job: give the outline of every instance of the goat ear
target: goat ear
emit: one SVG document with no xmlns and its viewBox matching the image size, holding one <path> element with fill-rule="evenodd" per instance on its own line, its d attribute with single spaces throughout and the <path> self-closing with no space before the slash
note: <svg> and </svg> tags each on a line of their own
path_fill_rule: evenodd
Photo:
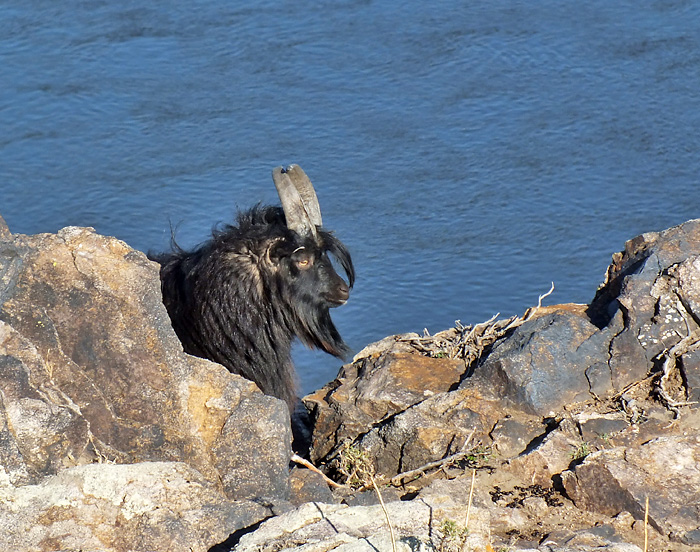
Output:
<svg viewBox="0 0 700 552">
<path fill-rule="evenodd" d="M 288 248 L 286 242 L 283 238 L 278 238 L 271 242 L 268 246 L 266 252 L 266 256 L 269 260 L 273 262 L 277 262 L 283 257 L 289 254 Z"/>
<path fill-rule="evenodd" d="M 327 252 L 331 254 L 342 267 L 346 274 L 350 288 L 354 287 L 355 276 L 355 272 L 350 253 L 344 245 L 332 234 L 328 232 L 322 232 L 325 247 Z"/>
</svg>

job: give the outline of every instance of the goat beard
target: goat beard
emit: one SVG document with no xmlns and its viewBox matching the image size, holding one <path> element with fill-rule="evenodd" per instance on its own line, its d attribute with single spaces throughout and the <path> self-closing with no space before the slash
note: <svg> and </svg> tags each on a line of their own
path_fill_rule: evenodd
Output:
<svg viewBox="0 0 700 552">
<path fill-rule="evenodd" d="M 310 309 L 302 309 L 298 314 L 298 327 L 289 328 L 300 340 L 303 344 L 310 348 L 317 348 L 344 360 L 349 356 L 350 349 L 341 337 L 331 318 L 329 310 L 326 306 L 314 311 Z"/>
</svg>

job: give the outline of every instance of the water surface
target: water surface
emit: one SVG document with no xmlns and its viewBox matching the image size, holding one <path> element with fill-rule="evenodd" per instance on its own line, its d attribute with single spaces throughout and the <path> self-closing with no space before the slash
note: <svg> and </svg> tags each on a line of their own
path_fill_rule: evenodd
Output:
<svg viewBox="0 0 700 552">
<path fill-rule="evenodd" d="M 238 3 L 215 1 L 112 2 L 0 0 L 0 211 L 14 233 L 54 232 L 65 225 L 92 226 L 141 250 L 166 248 L 172 221 L 184 246 L 202 242 L 216 222 L 230 220 L 237 209 L 278 200 L 269 173 L 275 165 L 298 162 L 315 182 L 326 223 L 352 249 L 359 278 L 349 304 L 333 313 L 341 332 L 354 350 L 391 333 L 445 329 L 458 319 L 467 324 L 522 312 L 555 283 L 549 302 L 589 302 L 613 253 L 638 233 L 659 230 L 700 216 L 697 176 L 700 169 L 700 9 L 695 2 L 517 2 L 463 2 L 295 1 Z M 333 378 L 341 362 L 323 354 L 299 350 L 295 356 L 305 392 Z"/>
</svg>

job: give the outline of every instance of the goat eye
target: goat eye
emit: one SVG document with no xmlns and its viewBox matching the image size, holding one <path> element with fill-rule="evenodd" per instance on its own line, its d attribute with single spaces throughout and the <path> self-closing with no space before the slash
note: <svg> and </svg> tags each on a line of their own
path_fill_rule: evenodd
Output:
<svg viewBox="0 0 700 552">
<path fill-rule="evenodd" d="M 299 269 L 304 270 L 309 268 L 313 265 L 312 260 L 310 257 L 307 257 L 296 260 L 296 265 Z"/>
</svg>

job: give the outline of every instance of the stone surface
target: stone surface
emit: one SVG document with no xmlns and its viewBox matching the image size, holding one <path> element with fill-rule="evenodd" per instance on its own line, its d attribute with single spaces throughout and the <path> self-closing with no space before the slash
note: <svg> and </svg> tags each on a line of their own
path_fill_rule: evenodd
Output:
<svg viewBox="0 0 700 552">
<path fill-rule="evenodd" d="M 626 244 L 624 252 L 615 255 L 603 285 L 590 305 L 559 305 L 529 309 L 520 319 L 506 325 L 507 331 L 478 351 L 477 362 L 447 357 L 464 346 L 465 340 L 445 345 L 445 336 L 464 336 L 463 327 L 442 333 L 442 342 L 432 347 L 429 336 L 395 336 L 369 346 L 326 387 L 305 400 L 315 420 L 311 458 L 332 468 L 348 443 L 367 453 L 377 473 L 389 478 L 396 473 L 432 465 L 463 450 L 467 436 L 479 452 L 403 479 L 403 493 L 415 503 L 425 487 L 441 477 L 468 480 L 471 466 L 492 471 L 483 483 L 496 489 L 493 504 L 477 490 L 475 501 L 489 512 L 493 532 L 516 535 L 522 544 L 537 549 L 549 538 L 553 550 L 636 549 L 643 536 L 640 505 L 645 493 L 651 495 L 656 512 L 650 527 L 655 548 L 684 552 L 697 545 L 698 525 L 688 520 L 697 519 L 698 483 L 691 467 L 696 460 L 693 436 L 700 424 L 697 400 L 700 389 L 700 221 L 691 221 L 681 226 L 635 238 Z M 671 450 L 683 467 L 683 477 L 663 469 L 663 460 L 644 463 L 643 457 Z M 625 512 L 637 521 L 623 528 L 620 521 Z M 543 518 L 559 519 L 558 524 L 545 524 Z M 575 530 L 567 528 L 574 519 L 579 524 Z"/>
<path fill-rule="evenodd" d="M 505 543 L 491 534 L 491 527 L 504 523 L 512 530 L 524 525 L 524 520 L 517 510 L 510 509 L 504 519 L 497 520 L 498 515 L 482 507 L 469 507 L 468 527 L 465 529 L 468 489 L 448 484 L 428 488 L 418 499 L 408 502 L 385 502 L 386 515 L 381 505 L 349 507 L 345 505 L 334 505 L 310 503 L 265 522 L 254 532 L 243 536 L 234 548 L 234 552 L 271 552 L 277 550 L 295 550 L 307 552 L 325 552 L 329 550 L 340 550 L 344 552 L 370 552 L 380 550 L 392 550 L 392 537 L 386 518 L 390 519 L 397 551 L 425 552 L 437 550 L 445 552 L 468 550 L 493 550 L 557 552 L 642 552 L 638 546 L 617 540 L 616 532 L 595 528 L 584 531 L 574 531 L 559 542 L 548 540 L 540 546 L 538 542 L 527 542 L 523 539 L 511 539 Z"/>
<path fill-rule="evenodd" d="M 445 535 L 444 524 L 452 522 L 456 528 L 464 525 L 465 505 L 445 496 L 427 495 L 420 500 L 405 502 L 398 501 L 385 503 L 386 515 L 381 505 L 349 507 L 345 505 L 333 505 L 317 503 L 309 503 L 283 515 L 265 522 L 253 533 L 243 536 L 235 548 L 236 552 L 258 552 L 284 549 L 293 550 L 317 551 L 338 550 L 351 551 L 392 550 L 391 535 L 386 517 L 390 520 L 398 550 L 405 551 L 444 549 L 449 544 L 457 545 L 462 544 L 470 549 L 485 549 L 488 536 L 488 512 L 474 508 L 471 512 L 468 534 L 453 537 L 454 543 L 450 543 L 451 535 Z"/>
<path fill-rule="evenodd" d="M 372 429 L 358 437 L 355 442 L 361 449 L 366 450 L 375 461 L 375 467 L 378 472 L 388 476 L 415 469 L 436 459 L 443 458 L 461 451 L 467 439 L 471 436 L 474 443 L 485 437 L 500 417 L 505 415 L 498 401 L 481 397 L 472 388 L 434 395 L 376 425 Z"/>
<path fill-rule="evenodd" d="M 36 550 L 96 550 L 107 552 L 187 550 L 205 552 L 215 543 L 225 540 L 232 527 L 245 527 L 267 516 L 265 507 L 252 502 L 227 500 L 195 470 L 183 463 L 157 462 L 144 462 L 126 465 L 92 464 L 69 468 L 37 485 L 13 486 L 7 480 L 0 482 L 0 549 L 9 551 Z"/>
<path fill-rule="evenodd" d="M 288 492 L 287 465 L 290 456 L 288 421 L 282 404 L 257 392 L 253 383 L 228 373 L 221 366 L 183 354 L 161 301 L 157 266 L 119 240 L 98 235 L 89 229 L 67 228 L 55 235 L 13 236 L 0 244 L 0 388 L 3 392 L 0 428 L 8 436 L 0 448 L 14 484 L 35 482 L 66 467 L 101 460 L 123 463 L 155 460 L 188 462 L 212 482 L 220 482 L 229 496 L 239 498 L 262 495 L 283 496 Z M 232 459 L 231 450 L 247 452 Z"/>
<path fill-rule="evenodd" d="M 293 468 L 290 474 L 291 502 L 296 506 L 309 502 L 335 503 L 336 501 L 328 485 L 324 480 L 321 475 L 309 469 L 303 468 Z"/>
<path fill-rule="evenodd" d="M 477 370 L 473 377 L 463 381 L 462 387 L 477 385 L 489 389 L 494 394 L 510 402 L 512 406 L 533 414 L 546 415 L 564 405 L 585 400 L 590 397 L 585 368 L 607 362 L 607 351 L 590 339 L 598 331 L 585 314 L 583 306 L 567 305 L 527 320 L 507 338 L 495 345 L 491 353 Z"/>
<path fill-rule="evenodd" d="M 117 239 L 96 235 L 92 229 L 66 228 L 55 234 L 28 236 L 3 233 L 0 242 L 0 470 L 6 496 L 24 496 L 22 492 L 61 484 L 64 471 L 100 463 L 100 477 L 107 482 L 111 468 L 117 478 L 123 465 L 151 462 L 183 463 L 189 466 L 196 480 L 205 480 L 214 503 L 254 498 L 281 502 L 289 498 L 290 431 L 288 410 L 281 401 L 261 394 L 254 384 L 230 373 L 220 365 L 184 354 L 161 301 L 158 266 Z M 270 514 L 266 511 L 258 516 L 218 517 L 226 525 L 211 533 L 209 545 L 217 544 L 218 535 L 227 534 Z M 61 512 L 62 521 L 79 524 L 80 508 L 67 507 Z M 102 546 L 121 550 L 118 540 L 126 537 L 116 529 Z M 39 539 L 25 549 L 40 548 Z M 90 507 L 102 509 L 102 501 Z"/>
<path fill-rule="evenodd" d="M 535 550 L 543 552 L 638 551 L 648 528 L 651 549 L 688 552 L 700 545 L 700 442 L 700 324 L 700 220 L 630 240 L 608 270 L 606 280 L 591 304 L 531 308 L 521 317 L 448 330 L 432 336 L 395 335 L 365 348 L 330 384 L 305 399 L 313 420 L 311 459 L 332 473 L 345 445 L 351 444 L 369 458 L 384 499 L 384 508 L 370 485 L 330 492 L 317 474 L 297 468 L 289 477 L 290 434 L 287 407 L 218 365 L 183 354 L 160 300 L 157 267 L 118 240 L 99 236 L 89 229 L 67 228 L 55 235 L 12 236 L 0 220 L 0 467 L 0 548 L 16 550 L 210 550 L 270 550 L 390 550 L 388 515 L 399 550 Z M 644 526 L 644 498 L 650 496 L 649 527 Z M 389 483 L 391 475 L 414 471 Z"/>
<path fill-rule="evenodd" d="M 700 248 L 700 220 L 693 220 L 661 232 L 643 234 L 627 242 L 624 251 L 613 256 L 613 262 L 608 269 L 605 282 L 590 305 L 589 314 L 596 324 L 604 326 L 622 317 L 623 327 L 610 337 L 610 366 L 614 390 L 620 391 L 627 385 L 646 376 L 657 356 L 677 343 L 698 325 L 689 319 L 698 312 L 700 288 L 698 279 Z"/>
<path fill-rule="evenodd" d="M 457 384 L 464 371 L 464 364 L 458 360 L 435 359 L 403 352 L 386 351 L 382 354 L 373 351 L 382 349 L 375 347 L 367 350 L 367 357 L 360 353 L 352 364 L 344 366 L 335 381 L 315 393 L 304 398 L 306 406 L 310 410 L 314 425 L 314 435 L 311 452 L 312 461 L 317 461 L 325 457 L 345 441 L 369 430 L 374 424 L 425 400 L 436 393 L 444 392 Z M 394 342 L 389 340 L 384 346 L 391 347 Z"/>
<path fill-rule="evenodd" d="M 691 545 L 700 546 L 700 482 L 700 437 L 696 434 L 684 436 L 660 437 L 634 448 L 618 447 L 597 452 L 587 457 L 581 464 L 562 474 L 562 480 L 568 494 L 578 507 L 614 516 L 624 511 L 628 512 L 638 520 L 644 520 L 646 506 L 645 501 L 649 498 L 649 521 L 652 526 L 672 539 Z"/>
<path fill-rule="evenodd" d="M 550 488 L 554 482 L 554 477 L 567 469 L 581 452 L 583 443 L 575 424 L 570 418 L 561 421 L 556 429 L 547 434 L 540 444 L 529 451 L 510 460 L 509 469 L 513 472 L 519 474 L 527 474 L 527 480 L 530 484 L 534 484 Z"/>
</svg>

